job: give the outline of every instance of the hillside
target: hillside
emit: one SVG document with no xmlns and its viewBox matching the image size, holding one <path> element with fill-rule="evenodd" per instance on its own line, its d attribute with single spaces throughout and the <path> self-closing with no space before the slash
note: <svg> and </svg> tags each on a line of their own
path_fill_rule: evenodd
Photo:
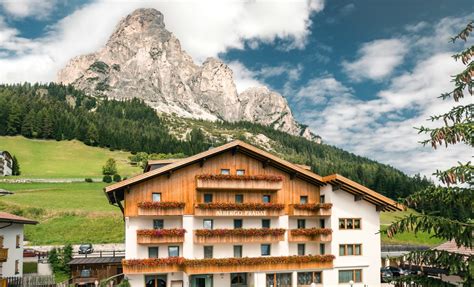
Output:
<svg viewBox="0 0 474 287">
<path fill-rule="evenodd" d="M 404 197 L 430 184 L 427 180 L 419 177 L 410 177 L 394 168 L 326 144 L 319 144 L 298 136 L 293 136 L 269 127 L 246 122 L 212 122 L 200 120 L 183 119 L 176 117 L 159 117 L 154 110 L 138 99 L 127 101 L 106 100 L 90 97 L 72 87 L 54 84 L 44 85 L 22 84 L 24 85 L 0 86 L 0 135 L 22 135 L 28 138 L 66 140 L 77 139 L 91 146 L 138 152 L 192 155 L 237 138 L 253 144 L 290 161 L 311 166 L 313 171 L 323 176 L 332 173 L 339 173 L 394 199 Z"/>
<path fill-rule="evenodd" d="M 128 158 L 132 153 L 120 151 L 112 151 L 102 148 L 88 146 L 81 142 L 76 140 L 56 141 L 51 140 L 29 139 L 19 136 L 0 136 L 0 150 L 6 150 L 17 157 L 19 161 L 23 178 L 100 178 L 102 175 L 102 167 L 108 158 L 114 158 L 117 163 L 118 172 L 123 176 L 131 176 L 141 172 L 140 168 L 135 166 L 131 166 Z"/>
</svg>

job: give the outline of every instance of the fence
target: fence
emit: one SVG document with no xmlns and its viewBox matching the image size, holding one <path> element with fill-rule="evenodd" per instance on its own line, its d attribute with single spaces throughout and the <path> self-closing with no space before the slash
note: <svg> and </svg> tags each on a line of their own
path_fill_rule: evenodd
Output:
<svg viewBox="0 0 474 287">
<path fill-rule="evenodd" d="M 0 287 L 54 287 L 56 286 L 55 281 L 53 276 L 26 276 L 22 277 L 8 277 L 0 279 Z"/>
</svg>

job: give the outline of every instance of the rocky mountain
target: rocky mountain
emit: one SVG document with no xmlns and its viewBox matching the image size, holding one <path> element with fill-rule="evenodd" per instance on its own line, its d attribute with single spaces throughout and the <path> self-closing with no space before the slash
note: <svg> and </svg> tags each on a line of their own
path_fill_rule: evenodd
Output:
<svg viewBox="0 0 474 287">
<path fill-rule="evenodd" d="M 179 40 L 165 28 L 164 17 L 161 12 L 154 9 L 138 9 L 120 21 L 104 48 L 94 53 L 75 57 L 58 74 L 58 82 L 72 85 L 90 95 L 118 99 L 129 99 L 135 97 L 142 99 L 160 113 L 173 114 L 181 117 L 210 120 L 247 121 L 266 125 L 293 135 L 298 135 L 314 141 L 320 141 L 319 137 L 314 135 L 308 128 L 298 123 L 293 116 L 286 100 L 283 96 L 265 87 L 250 88 L 239 94 L 234 81 L 232 70 L 219 59 L 209 58 L 200 66 L 194 63 L 192 58 L 182 49 Z"/>
</svg>

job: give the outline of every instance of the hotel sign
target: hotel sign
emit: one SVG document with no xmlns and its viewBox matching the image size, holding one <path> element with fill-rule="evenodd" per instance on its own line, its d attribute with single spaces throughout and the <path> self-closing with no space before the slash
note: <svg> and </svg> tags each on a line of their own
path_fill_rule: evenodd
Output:
<svg viewBox="0 0 474 287">
<path fill-rule="evenodd" d="M 267 210 L 217 210 L 215 213 L 216 216 L 267 216 Z"/>
</svg>

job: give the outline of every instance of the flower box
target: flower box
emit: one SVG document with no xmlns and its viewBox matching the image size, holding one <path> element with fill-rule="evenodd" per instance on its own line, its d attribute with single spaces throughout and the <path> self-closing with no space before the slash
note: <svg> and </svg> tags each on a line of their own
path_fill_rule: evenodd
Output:
<svg viewBox="0 0 474 287">
<path fill-rule="evenodd" d="M 252 176 L 248 175 L 213 175 L 206 174 L 202 175 L 196 175 L 196 185 L 197 189 L 208 190 L 260 190 L 276 191 L 282 189 L 282 185 L 283 177 L 276 175 L 256 175 Z"/>
<path fill-rule="evenodd" d="M 160 258 L 138 259 L 134 259 L 122 260 L 123 272 L 125 274 L 140 274 L 161 272 L 165 273 L 174 272 L 178 272 L 183 270 L 183 263 L 185 259 L 181 257 L 172 257 L 168 258 Z"/>
<path fill-rule="evenodd" d="M 180 243 L 184 242 L 184 235 L 186 231 L 183 229 L 179 229 L 155 229 L 137 230 L 137 244 L 149 244 L 170 243 Z"/>
<path fill-rule="evenodd" d="M 184 210 L 185 202 L 155 202 L 147 201 L 138 203 L 138 215 L 151 216 L 155 216 L 176 215 L 182 215 Z"/>
<path fill-rule="evenodd" d="M 254 228 L 250 229 L 212 229 L 214 230 L 205 229 L 195 230 L 194 238 L 194 242 L 199 244 L 210 243 L 255 243 L 274 242 L 283 241 L 286 230 L 277 228 L 273 229 L 267 228 Z"/>
<path fill-rule="evenodd" d="M 330 242 L 332 239 L 332 229 L 326 228 L 310 228 L 306 229 L 291 229 L 288 235 L 288 241 L 291 242 L 304 242 L 311 241 L 326 242 Z"/>
<path fill-rule="evenodd" d="M 330 203 L 324 203 L 322 204 L 293 204 L 289 206 L 289 215 L 296 216 L 331 216 L 331 212 L 332 204 Z"/>
</svg>

